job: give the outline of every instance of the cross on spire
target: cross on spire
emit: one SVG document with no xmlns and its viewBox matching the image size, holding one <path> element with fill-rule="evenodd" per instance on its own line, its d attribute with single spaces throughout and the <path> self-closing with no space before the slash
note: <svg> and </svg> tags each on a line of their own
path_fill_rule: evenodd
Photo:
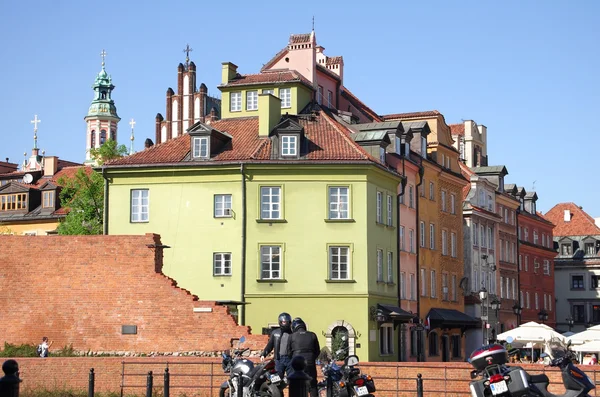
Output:
<svg viewBox="0 0 600 397">
<path fill-rule="evenodd" d="M 131 135 L 130 140 L 131 140 L 129 153 L 130 155 L 134 153 L 134 148 L 133 150 L 134 142 L 134 127 L 136 123 L 133 118 L 132 118 L 129 124 L 131 127 Z"/>
<path fill-rule="evenodd" d="M 186 53 L 186 64 L 189 64 L 189 53 L 194 50 L 188 45 L 190 44 L 186 44 L 186 48 L 182 51 Z"/>
<path fill-rule="evenodd" d="M 100 54 L 102 59 L 102 67 L 106 66 L 105 65 L 105 60 L 106 54 L 107 54 L 105 50 L 104 51 L 104 48 Z"/>
<path fill-rule="evenodd" d="M 34 114 L 34 120 L 31 120 L 31 123 L 34 124 L 34 132 L 37 132 L 37 124 L 42 122 L 38 119 L 36 114 L 35 116 Z"/>
<path fill-rule="evenodd" d="M 136 123 L 133 118 L 132 118 L 130 122 L 129 123 L 130 127 L 131 125 L 132 130 L 132 132 Z"/>
<path fill-rule="evenodd" d="M 313 14 L 312 21 L 312 31 L 314 31 L 314 19 L 315 19 Z"/>
</svg>

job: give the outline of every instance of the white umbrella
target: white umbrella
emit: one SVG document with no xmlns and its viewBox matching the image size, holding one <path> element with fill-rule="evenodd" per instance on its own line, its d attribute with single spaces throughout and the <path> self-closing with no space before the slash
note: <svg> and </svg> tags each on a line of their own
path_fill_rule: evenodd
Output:
<svg viewBox="0 0 600 397">
<path fill-rule="evenodd" d="M 563 336 L 569 338 L 567 337 L 572 337 L 570 336 L 575 335 L 575 333 L 571 331 L 567 331 L 567 332 L 562 333 Z"/>
<path fill-rule="evenodd" d="M 600 340 L 600 325 L 596 325 L 589 328 L 584 331 L 577 333 L 573 335 L 568 338 L 573 344 L 581 344 L 589 341 L 593 341 Z"/>
<path fill-rule="evenodd" d="M 571 349 L 575 351 L 582 352 L 600 352 L 600 341 L 596 339 L 596 341 L 587 342 L 580 345 L 572 346 Z"/>
<path fill-rule="evenodd" d="M 530 342 L 535 343 L 542 343 L 554 339 L 564 340 L 565 338 L 559 333 L 555 331 L 550 327 L 544 324 L 540 324 L 535 322 L 529 322 L 518 327 L 500 334 L 496 337 L 501 340 L 506 340 L 509 336 L 516 342 L 523 343 L 525 344 Z"/>
</svg>

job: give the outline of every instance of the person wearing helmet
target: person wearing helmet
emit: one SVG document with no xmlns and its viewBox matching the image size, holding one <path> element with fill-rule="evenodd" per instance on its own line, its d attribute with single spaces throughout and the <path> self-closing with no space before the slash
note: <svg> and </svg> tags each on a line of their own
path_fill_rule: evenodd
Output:
<svg viewBox="0 0 600 397">
<path fill-rule="evenodd" d="M 273 351 L 275 360 L 276 370 L 283 379 L 285 373 L 289 373 L 292 354 L 290 348 L 291 324 L 291 318 L 290 314 L 283 312 L 278 317 L 279 328 L 272 331 L 267 344 L 260 357 L 261 361 Z"/>
<path fill-rule="evenodd" d="M 316 360 L 320 353 L 320 348 L 317 336 L 314 332 L 308 331 L 305 322 L 299 317 L 292 320 L 292 332 L 290 346 L 292 353 L 292 357 L 299 355 L 304 357 L 306 364 L 305 372 L 311 377 L 310 386 L 310 397 L 317 397 L 317 377 Z"/>
</svg>

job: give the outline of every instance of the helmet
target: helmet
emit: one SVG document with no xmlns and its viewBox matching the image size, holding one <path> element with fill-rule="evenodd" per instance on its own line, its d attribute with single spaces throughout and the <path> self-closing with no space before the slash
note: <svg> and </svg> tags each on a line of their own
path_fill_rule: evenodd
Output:
<svg viewBox="0 0 600 397">
<path fill-rule="evenodd" d="M 292 331 L 292 332 L 296 332 L 298 329 L 302 329 L 306 330 L 306 325 L 304 321 L 301 318 L 297 317 L 292 322 L 292 327 L 291 325 Z"/>
<path fill-rule="evenodd" d="M 291 326 L 292 318 L 291 320 L 291 315 L 285 312 L 281 313 L 278 317 L 278 323 L 280 328 L 285 331 L 289 331 Z"/>
</svg>

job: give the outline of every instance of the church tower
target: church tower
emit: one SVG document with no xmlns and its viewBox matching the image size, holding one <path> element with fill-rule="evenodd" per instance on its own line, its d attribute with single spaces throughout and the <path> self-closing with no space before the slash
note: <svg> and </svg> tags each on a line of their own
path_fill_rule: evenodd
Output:
<svg viewBox="0 0 600 397">
<path fill-rule="evenodd" d="M 94 98 L 89 108 L 87 116 L 83 119 L 86 121 L 86 159 L 85 163 L 93 163 L 90 153 L 90 149 L 95 148 L 99 148 L 108 138 L 117 142 L 117 125 L 120 120 L 112 96 L 112 92 L 115 88 L 112 82 L 112 78 L 107 73 L 105 69 L 105 59 L 106 53 L 103 49 L 101 53 L 102 61 L 102 69 L 98 74 L 92 87 L 94 90 Z"/>
</svg>

